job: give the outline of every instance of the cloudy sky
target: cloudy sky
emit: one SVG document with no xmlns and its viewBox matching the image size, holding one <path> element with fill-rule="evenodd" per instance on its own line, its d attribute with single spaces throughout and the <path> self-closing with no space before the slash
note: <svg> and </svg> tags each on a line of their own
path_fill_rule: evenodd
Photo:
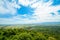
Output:
<svg viewBox="0 0 60 40">
<path fill-rule="evenodd" d="M 0 24 L 23 24 L 36 23 L 49 22 L 60 22 L 60 0 L 0 0 Z"/>
</svg>

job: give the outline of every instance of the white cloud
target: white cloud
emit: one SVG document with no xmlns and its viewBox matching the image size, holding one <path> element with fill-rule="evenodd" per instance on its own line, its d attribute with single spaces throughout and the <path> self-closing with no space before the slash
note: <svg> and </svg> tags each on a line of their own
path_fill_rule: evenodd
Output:
<svg viewBox="0 0 60 40">
<path fill-rule="evenodd" d="M 7 0 L 0 0 L 0 14 L 8 14 L 6 13 L 15 14 L 16 12 L 16 8 L 20 8 L 20 6 L 15 2 L 17 1 L 10 2 Z"/>
<path fill-rule="evenodd" d="M 37 1 L 39 0 L 18 0 L 18 4 L 22 4 L 23 6 L 27 6 L 32 4 L 36 2 Z"/>
<path fill-rule="evenodd" d="M 32 23 L 45 22 L 60 22 L 60 17 L 59 19 L 60 15 L 59 16 L 57 11 L 60 10 L 60 5 L 56 6 L 51 6 L 51 5 L 53 1 L 51 0 L 47 2 L 44 2 L 44 0 L 39 0 L 41 1 L 37 0 L 39 1 L 35 0 L 30 1 L 32 0 L 18 0 L 18 3 L 16 3 L 16 0 L 12 1 L 14 2 L 9 2 L 5 0 L 6 4 L 6 6 L 4 3 L 4 1 L 0 0 L 0 13 L 5 14 L 5 13 L 9 13 L 14 15 L 16 12 L 17 11 L 16 8 L 21 8 L 20 5 L 21 4 L 24 6 L 28 6 L 28 5 L 32 7 L 32 8 L 36 8 L 32 17 L 30 17 L 35 19 L 30 20 L 29 17 L 23 19 L 22 17 L 21 19 L 21 16 L 25 16 L 26 17 L 28 15 L 24 14 L 26 15 L 21 15 L 15 16 L 11 18 L 7 19 L 9 18 L 0 18 L 0 24 L 5 24 L 3 23 L 10 24 L 8 23 L 13 24 L 18 24 L 21 23 L 19 24 L 23 23 L 21 24 L 26 23 Z M 54 13 L 56 15 L 54 16 L 53 16 L 49 13 Z M 6 8 L 2 5 L 5 5 L 7 8 Z"/>
<path fill-rule="evenodd" d="M 56 6 L 51 6 L 51 5 L 53 1 L 50 0 L 50 1 L 46 3 L 42 2 L 44 3 L 40 2 L 35 3 L 37 4 L 32 5 L 32 8 L 34 6 L 35 7 L 36 5 L 36 9 L 34 15 L 37 15 L 33 17 L 37 19 L 36 21 L 41 22 L 50 22 L 55 21 L 53 22 L 58 21 L 60 22 L 60 17 L 59 19 L 60 15 L 59 17 L 57 10 L 60 10 L 60 5 Z M 56 16 L 53 17 L 50 13 L 52 12 L 55 13 Z"/>
<path fill-rule="evenodd" d="M 10 19 L 4 18 L 0 18 L 0 24 L 27 24 L 30 23 L 28 24 L 35 23 L 35 20 L 30 20 L 26 18 L 27 19 L 23 19 L 18 17 L 13 17 L 15 18 L 8 18 Z"/>
</svg>

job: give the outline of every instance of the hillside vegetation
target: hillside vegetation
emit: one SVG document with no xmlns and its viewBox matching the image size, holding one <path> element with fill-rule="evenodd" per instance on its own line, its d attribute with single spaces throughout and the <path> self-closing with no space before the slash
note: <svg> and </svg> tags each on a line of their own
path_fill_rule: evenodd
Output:
<svg viewBox="0 0 60 40">
<path fill-rule="evenodd" d="M 31 27 L 33 26 L 29 27 L 31 26 L 27 27 L 15 28 L 9 28 L 9 25 L 8 28 L 2 27 L 4 28 L 0 28 L 0 40 L 60 40 L 60 26 L 35 26 Z"/>
</svg>

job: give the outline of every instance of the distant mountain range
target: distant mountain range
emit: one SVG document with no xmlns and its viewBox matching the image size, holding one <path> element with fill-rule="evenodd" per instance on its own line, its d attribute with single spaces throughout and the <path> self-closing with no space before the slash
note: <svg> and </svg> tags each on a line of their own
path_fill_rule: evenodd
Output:
<svg viewBox="0 0 60 40">
<path fill-rule="evenodd" d="M 42 23 L 38 23 L 26 24 L 0 24 L 0 26 L 4 26 L 8 25 L 6 26 L 17 25 L 40 25 L 49 26 L 47 25 L 51 26 L 55 26 L 53 25 L 60 26 L 60 22 L 44 22 Z"/>
<path fill-rule="evenodd" d="M 53 26 L 57 25 L 55 26 L 60 26 L 60 22 L 43 22 L 45 23 L 40 23 L 40 25 L 44 25 L 48 26 L 49 25 Z"/>
</svg>

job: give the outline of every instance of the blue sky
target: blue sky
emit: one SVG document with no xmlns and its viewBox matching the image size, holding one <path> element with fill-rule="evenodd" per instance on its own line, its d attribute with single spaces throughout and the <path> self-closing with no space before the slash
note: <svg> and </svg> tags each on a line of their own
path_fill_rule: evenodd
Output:
<svg viewBox="0 0 60 40">
<path fill-rule="evenodd" d="M 0 24 L 27 24 L 36 23 L 49 22 L 60 22 L 60 0 L 0 0 Z"/>
</svg>

